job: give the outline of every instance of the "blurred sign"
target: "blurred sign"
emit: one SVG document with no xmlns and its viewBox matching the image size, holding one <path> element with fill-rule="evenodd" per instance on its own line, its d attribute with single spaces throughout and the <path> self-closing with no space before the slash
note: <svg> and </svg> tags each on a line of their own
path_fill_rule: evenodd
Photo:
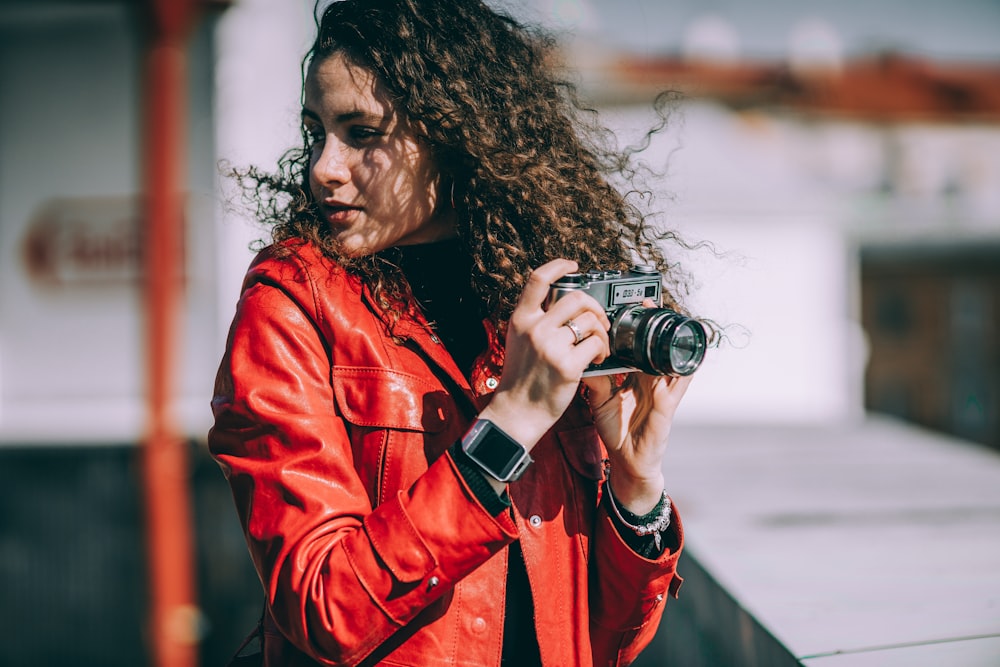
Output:
<svg viewBox="0 0 1000 667">
<path fill-rule="evenodd" d="M 139 281 L 143 274 L 143 229 L 140 217 L 140 198 L 132 196 L 115 197 L 61 198 L 44 202 L 29 222 L 23 242 L 24 261 L 31 279 L 47 284 L 74 285 L 90 285 L 131 284 Z"/>
</svg>

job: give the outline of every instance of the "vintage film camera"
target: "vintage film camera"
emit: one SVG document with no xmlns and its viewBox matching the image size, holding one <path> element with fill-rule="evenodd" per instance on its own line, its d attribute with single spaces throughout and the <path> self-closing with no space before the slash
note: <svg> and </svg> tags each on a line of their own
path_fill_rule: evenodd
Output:
<svg viewBox="0 0 1000 667">
<path fill-rule="evenodd" d="M 602 364 L 593 364 L 584 372 L 584 376 L 590 376 L 629 372 L 639 370 L 649 374 L 678 376 L 691 375 L 703 361 L 707 341 L 705 328 L 700 322 L 664 307 L 646 307 L 641 304 L 647 298 L 661 304 L 661 277 L 654 267 L 637 266 L 629 271 L 592 271 L 568 274 L 551 285 L 546 303 L 546 307 L 572 291 L 582 290 L 597 300 L 605 310 L 611 323 L 609 334 L 611 356 Z"/>
</svg>

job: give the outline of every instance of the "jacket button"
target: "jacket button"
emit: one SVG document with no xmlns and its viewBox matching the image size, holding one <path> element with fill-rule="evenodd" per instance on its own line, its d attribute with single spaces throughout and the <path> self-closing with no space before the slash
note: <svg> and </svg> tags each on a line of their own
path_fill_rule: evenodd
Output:
<svg viewBox="0 0 1000 667">
<path fill-rule="evenodd" d="M 430 338 L 431 342 L 432 342 L 439 345 L 440 341 L 439 337 L 435 335 L 431 335 Z"/>
<path fill-rule="evenodd" d="M 486 622 L 482 617 L 477 617 L 472 621 L 471 628 L 474 633 L 478 634 L 482 634 L 486 629 Z"/>
<path fill-rule="evenodd" d="M 427 585 L 427 590 L 429 591 L 439 585 L 439 579 L 436 575 L 429 578 Z"/>
<path fill-rule="evenodd" d="M 532 515 L 529 519 L 529 523 L 532 527 L 537 528 L 542 525 L 542 518 L 538 515 Z"/>
<path fill-rule="evenodd" d="M 490 389 L 494 389 L 498 386 L 499 382 L 497 378 L 493 377 L 488 377 L 485 382 L 486 387 Z"/>
</svg>

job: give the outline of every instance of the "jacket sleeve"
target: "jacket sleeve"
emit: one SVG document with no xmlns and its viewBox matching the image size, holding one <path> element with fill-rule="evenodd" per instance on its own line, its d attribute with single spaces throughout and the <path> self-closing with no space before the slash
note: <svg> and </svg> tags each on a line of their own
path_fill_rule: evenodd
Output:
<svg viewBox="0 0 1000 667">
<path fill-rule="evenodd" d="M 215 424 L 209 435 L 209 447 L 229 481 L 254 564 L 265 589 L 271 613 L 283 634 L 301 650 L 323 664 L 354 664 L 369 654 L 515 537 L 516 530 L 507 512 L 494 518 L 476 501 L 448 454 L 442 455 L 412 487 L 398 492 L 373 509 L 354 464 L 347 426 L 337 412 L 331 382 L 330 356 L 309 298 L 295 296 L 276 282 L 247 280 L 217 377 L 213 409 Z"/>
<path fill-rule="evenodd" d="M 669 530 L 674 534 L 666 535 L 668 547 L 655 559 L 647 559 L 636 553 L 626 544 L 605 507 L 606 500 L 599 505 L 593 545 L 594 575 L 591 592 L 591 634 L 594 664 L 601 667 L 615 667 L 632 663 L 652 640 L 657 631 L 668 596 L 676 597 L 682 580 L 675 572 L 683 543 L 683 529 L 679 516 L 674 512 Z"/>
</svg>

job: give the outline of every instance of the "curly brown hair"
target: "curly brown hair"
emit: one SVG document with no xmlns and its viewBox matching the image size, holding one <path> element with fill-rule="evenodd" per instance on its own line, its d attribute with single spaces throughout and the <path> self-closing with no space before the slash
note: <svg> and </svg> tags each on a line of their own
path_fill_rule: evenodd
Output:
<svg viewBox="0 0 1000 667">
<path fill-rule="evenodd" d="M 473 259 L 472 286 L 483 301 L 485 313 L 502 320 L 508 318 L 532 269 L 558 256 L 576 260 L 582 268 L 626 269 L 637 262 L 656 266 L 665 277 L 666 300 L 676 307 L 675 288 L 683 282 L 662 253 L 663 242 L 679 240 L 670 232 L 656 231 L 635 202 L 649 193 L 635 185 L 640 170 L 634 158 L 641 147 L 619 150 L 612 134 L 598 122 L 597 113 L 582 102 L 576 87 L 554 64 L 556 42 L 550 34 L 523 24 L 477 0 L 339 0 L 326 7 L 317 23 L 317 35 L 302 67 L 340 53 L 352 63 L 372 70 L 391 94 L 395 107 L 418 128 L 418 136 L 432 151 L 457 214 L 459 237 Z M 236 174 L 258 206 L 258 215 L 273 226 L 274 241 L 299 238 L 315 244 L 347 270 L 360 276 L 382 304 L 399 316 L 411 301 L 405 279 L 385 253 L 355 258 L 341 253 L 316 209 L 308 186 L 309 139 L 303 131 L 303 145 L 283 155 L 277 174 L 251 168 Z M 666 102 L 655 104 L 661 120 L 646 138 L 666 125 Z"/>
</svg>

